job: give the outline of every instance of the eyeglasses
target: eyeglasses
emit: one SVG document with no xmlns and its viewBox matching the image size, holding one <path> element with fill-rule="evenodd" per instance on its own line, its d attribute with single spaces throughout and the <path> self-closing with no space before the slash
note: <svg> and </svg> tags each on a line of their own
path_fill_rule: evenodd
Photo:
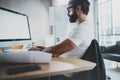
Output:
<svg viewBox="0 0 120 80">
<path fill-rule="evenodd" d="M 73 6 L 69 6 L 68 8 L 67 6 L 67 10 L 70 10 L 68 9 L 73 8 Z"/>
</svg>

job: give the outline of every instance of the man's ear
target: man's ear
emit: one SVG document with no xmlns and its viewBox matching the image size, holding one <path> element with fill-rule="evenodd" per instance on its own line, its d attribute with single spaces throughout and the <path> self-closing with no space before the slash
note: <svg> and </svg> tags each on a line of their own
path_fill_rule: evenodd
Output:
<svg viewBox="0 0 120 80">
<path fill-rule="evenodd" d="M 75 10 L 80 12 L 81 10 L 81 6 L 79 5 L 75 8 L 77 9 Z"/>
<path fill-rule="evenodd" d="M 81 13 L 81 6 L 77 6 L 76 9 L 77 16 L 78 15 L 82 14 Z"/>
</svg>

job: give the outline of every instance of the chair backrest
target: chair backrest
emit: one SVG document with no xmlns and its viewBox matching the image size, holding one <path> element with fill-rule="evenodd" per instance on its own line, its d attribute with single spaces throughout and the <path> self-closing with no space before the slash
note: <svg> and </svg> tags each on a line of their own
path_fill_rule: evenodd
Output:
<svg viewBox="0 0 120 80">
<path fill-rule="evenodd" d="M 97 41 L 98 40 L 93 39 L 90 45 L 83 56 L 82 59 L 87 60 L 93 62 L 97 63 L 96 64 L 96 67 L 92 70 L 87 72 L 90 72 L 88 74 L 89 80 L 106 80 L 106 75 L 104 62 L 101 52 L 101 50 Z M 83 80 L 85 80 L 84 78 Z"/>
</svg>

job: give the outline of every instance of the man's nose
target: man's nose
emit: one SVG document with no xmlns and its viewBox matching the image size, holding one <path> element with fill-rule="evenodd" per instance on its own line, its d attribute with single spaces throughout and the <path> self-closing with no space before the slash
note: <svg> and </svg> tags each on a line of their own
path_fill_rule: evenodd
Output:
<svg viewBox="0 0 120 80">
<path fill-rule="evenodd" d="M 70 16 L 70 13 L 68 11 L 67 16 L 71 17 Z"/>
</svg>

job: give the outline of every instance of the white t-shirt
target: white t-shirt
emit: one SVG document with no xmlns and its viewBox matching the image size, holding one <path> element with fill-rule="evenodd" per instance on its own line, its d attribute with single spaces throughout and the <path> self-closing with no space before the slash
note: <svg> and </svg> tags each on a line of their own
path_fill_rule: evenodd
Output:
<svg viewBox="0 0 120 80">
<path fill-rule="evenodd" d="M 68 39 L 69 39 L 77 45 L 78 46 L 74 49 L 65 53 L 62 55 L 60 56 L 73 56 L 79 58 L 81 58 L 90 44 L 91 42 L 94 38 L 94 29 L 93 31 L 94 27 L 92 26 L 91 26 L 90 22 L 86 20 L 86 21 L 83 22 L 78 25 L 77 24 L 69 34 Z"/>
<path fill-rule="evenodd" d="M 91 23 L 87 20 L 83 22 L 78 25 L 73 26 L 75 27 L 70 27 L 67 32 L 67 35 L 69 36 L 65 36 L 77 45 L 77 47 L 72 50 L 67 52 L 60 56 L 73 56 L 79 58 L 81 58 L 84 54 L 86 50 L 90 44 L 91 42 L 94 38 L 94 27 L 90 24 Z M 70 77 L 73 75 L 72 73 L 70 74 L 64 74 L 65 76 Z"/>
</svg>

